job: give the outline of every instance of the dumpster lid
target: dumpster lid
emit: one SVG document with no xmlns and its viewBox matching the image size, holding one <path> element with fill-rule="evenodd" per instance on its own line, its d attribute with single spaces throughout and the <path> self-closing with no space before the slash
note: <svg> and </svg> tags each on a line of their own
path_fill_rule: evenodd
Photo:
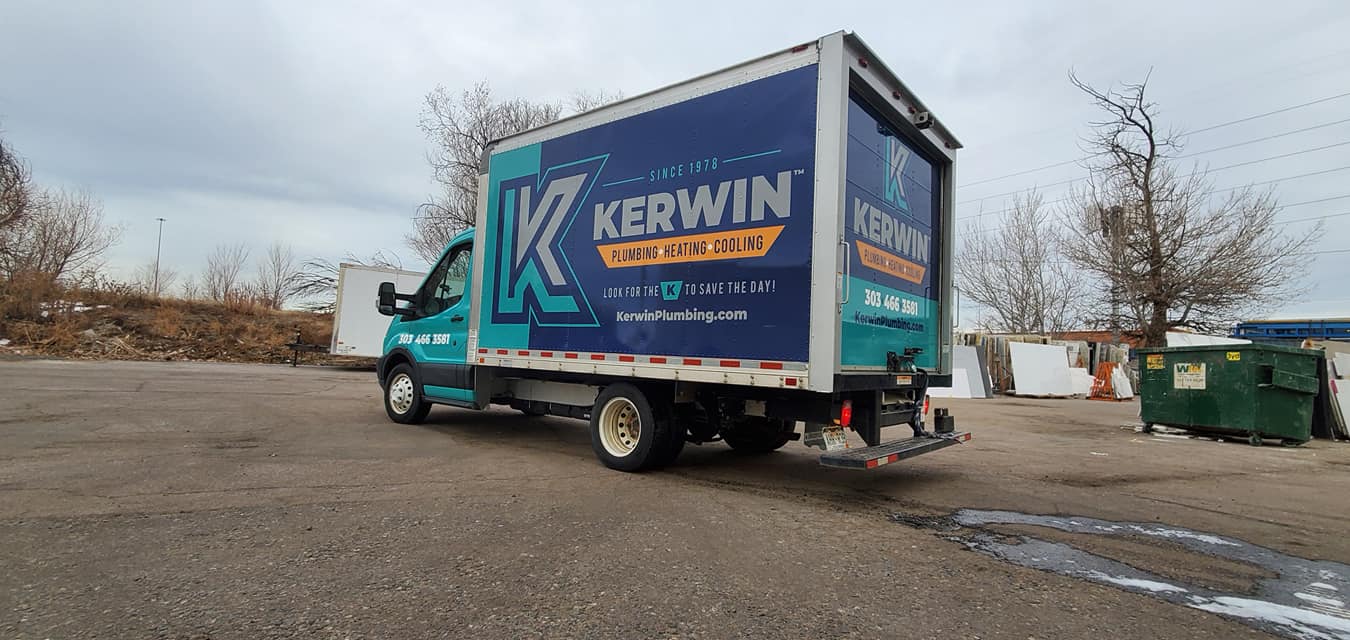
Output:
<svg viewBox="0 0 1350 640">
<path fill-rule="evenodd" d="M 1281 345 L 1253 343 L 1246 343 L 1242 344 L 1212 345 L 1179 346 L 1173 347 L 1150 347 L 1136 349 L 1137 353 L 1144 354 L 1163 353 L 1161 354 L 1176 353 L 1208 352 L 1255 351 L 1278 352 L 1300 355 L 1317 356 L 1321 357 L 1324 352 L 1317 349 L 1307 349 Z"/>
</svg>

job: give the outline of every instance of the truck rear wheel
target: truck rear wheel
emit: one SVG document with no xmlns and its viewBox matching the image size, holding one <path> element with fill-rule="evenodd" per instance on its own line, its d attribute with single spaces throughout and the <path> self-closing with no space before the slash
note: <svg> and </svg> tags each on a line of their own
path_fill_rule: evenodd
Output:
<svg viewBox="0 0 1350 640">
<path fill-rule="evenodd" d="M 724 441 L 736 451 L 746 453 L 767 453 L 779 449 L 792 439 L 795 429 L 795 423 L 787 420 L 754 416 L 742 416 L 723 429 L 722 434 Z"/>
<path fill-rule="evenodd" d="M 431 404 L 422 396 L 420 383 L 412 367 L 406 363 L 397 365 L 391 370 L 384 386 L 384 403 L 388 417 L 395 422 L 403 424 L 421 424 L 430 412 Z"/>
<path fill-rule="evenodd" d="M 593 450 L 602 463 L 613 469 L 631 472 L 663 466 L 674 459 L 683 443 L 683 432 L 677 434 L 668 416 L 658 417 L 644 394 L 635 386 L 624 382 L 608 386 L 600 392 L 591 411 L 590 427 Z"/>
</svg>

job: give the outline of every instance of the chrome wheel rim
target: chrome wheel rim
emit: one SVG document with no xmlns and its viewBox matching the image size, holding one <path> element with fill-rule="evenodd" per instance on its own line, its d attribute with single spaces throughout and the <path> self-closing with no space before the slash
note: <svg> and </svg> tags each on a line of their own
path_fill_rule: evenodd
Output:
<svg viewBox="0 0 1350 640">
<path fill-rule="evenodd" d="M 605 404 L 601 412 L 599 422 L 599 434 L 602 445 L 609 454 L 620 458 L 628 456 L 636 449 L 641 431 L 641 423 L 637 408 L 629 399 L 618 397 L 610 400 Z"/>
<path fill-rule="evenodd" d="M 415 398 L 415 387 L 410 376 L 405 373 L 399 373 L 389 382 L 387 394 L 390 406 L 398 414 L 405 414 L 411 409 Z"/>
</svg>

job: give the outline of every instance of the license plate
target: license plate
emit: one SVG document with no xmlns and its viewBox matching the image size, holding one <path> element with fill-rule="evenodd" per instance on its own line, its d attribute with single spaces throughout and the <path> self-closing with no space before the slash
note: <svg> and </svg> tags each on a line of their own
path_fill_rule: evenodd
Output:
<svg viewBox="0 0 1350 640">
<path fill-rule="evenodd" d="M 896 378 L 896 385 L 911 385 L 913 381 L 912 376 L 908 375 L 897 375 Z"/>
<path fill-rule="evenodd" d="M 845 429 L 839 426 L 832 427 L 827 427 L 822 430 L 822 436 L 826 447 L 826 451 L 832 451 L 847 448 Z"/>
</svg>

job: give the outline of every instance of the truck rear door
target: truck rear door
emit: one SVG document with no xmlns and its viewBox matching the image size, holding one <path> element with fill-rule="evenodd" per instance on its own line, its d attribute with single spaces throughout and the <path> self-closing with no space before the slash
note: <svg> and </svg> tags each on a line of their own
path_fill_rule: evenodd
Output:
<svg viewBox="0 0 1350 640">
<path fill-rule="evenodd" d="M 939 366 L 943 295 L 940 276 L 941 225 L 944 161 L 924 150 L 924 145 L 906 132 L 913 126 L 896 127 L 860 90 L 850 90 L 846 110 L 847 132 L 843 217 L 844 271 L 841 290 L 840 371 L 875 371 L 887 369 L 887 354 L 912 355 L 915 366 L 932 370 Z"/>
</svg>

